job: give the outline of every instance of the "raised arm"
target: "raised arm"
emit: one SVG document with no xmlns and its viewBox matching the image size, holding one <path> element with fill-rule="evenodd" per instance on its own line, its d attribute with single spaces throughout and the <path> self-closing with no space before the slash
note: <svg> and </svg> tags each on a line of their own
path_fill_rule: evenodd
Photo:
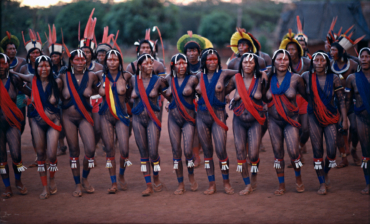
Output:
<svg viewBox="0 0 370 224">
<path fill-rule="evenodd" d="M 26 75 L 22 73 L 15 72 L 14 70 L 10 70 L 9 72 L 15 75 L 21 79 L 21 80 L 26 82 L 31 83 L 34 76 L 33 74 L 28 74 Z"/>
</svg>

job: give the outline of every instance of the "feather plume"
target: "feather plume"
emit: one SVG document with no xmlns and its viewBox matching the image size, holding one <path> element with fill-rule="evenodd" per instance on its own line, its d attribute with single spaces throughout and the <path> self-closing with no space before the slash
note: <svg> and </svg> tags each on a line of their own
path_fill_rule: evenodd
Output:
<svg viewBox="0 0 370 224">
<path fill-rule="evenodd" d="M 6 34 L 9 40 L 11 39 L 11 35 L 10 32 L 6 31 Z"/>
<path fill-rule="evenodd" d="M 79 20 L 78 31 L 78 41 L 80 41 L 80 22 Z"/>
<path fill-rule="evenodd" d="M 94 8 L 91 13 L 87 22 L 84 33 L 84 38 L 89 39 L 90 39 L 90 40 L 94 38 L 94 33 L 95 27 L 97 20 L 96 16 L 94 19 L 92 17 L 95 10 L 95 8 Z"/>
<path fill-rule="evenodd" d="M 35 33 L 30 29 L 29 30 L 29 34 L 30 38 L 32 41 L 36 41 L 37 40 L 36 37 Z"/>
<path fill-rule="evenodd" d="M 160 38 L 162 48 L 163 58 L 163 64 L 165 64 L 165 60 L 164 47 L 161 35 L 161 33 L 158 27 L 156 26 L 153 27 L 153 32 L 154 30 L 158 30 L 157 31 Z M 157 42 L 156 40 L 155 44 L 155 46 Z"/>
<path fill-rule="evenodd" d="M 335 25 L 337 21 L 338 17 L 336 17 L 338 16 L 334 17 L 330 26 L 329 32 L 334 30 Z"/>
<path fill-rule="evenodd" d="M 40 36 L 38 32 L 37 33 L 37 37 L 39 42 L 42 43 L 41 37 Z"/>
<path fill-rule="evenodd" d="M 26 46 L 26 44 L 23 31 L 20 33 L 22 33 L 23 41 L 24 42 L 24 46 Z"/>
<path fill-rule="evenodd" d="M 303 33 L 303 27 L 301 22 L 300 19 L 299 15 L 298 14 L 296 18 L 297 20 L 297 32 L 299 33 Z"/>
<path fill-rule="evenodd" d="M 340 37 L 342 29 L 342 27 L 341 27 L 337 34 L 337 37 Z"/>
<path fill-rule="evenodd" d="M 193 32 L 189 30 L 190 31 L 187 31 L 188 34 L 190 38 L 192 37 L 193 33 Z"/>
<path fill-rule="evenodd" d="M 353 25 L 342 34 L 345 35 L 355 26 Z"/>
<path fill-rule="evenodd" d="M 151 41 L 150 40 L 150 29 L 146 29 L 146 31 L 145 40 Z"/>
<path fill-rule="evenodd" d="M 353 45 L 355 45 L 361 41 L 366 35 L 364 35 L 354 41 Z"/>
</svg>

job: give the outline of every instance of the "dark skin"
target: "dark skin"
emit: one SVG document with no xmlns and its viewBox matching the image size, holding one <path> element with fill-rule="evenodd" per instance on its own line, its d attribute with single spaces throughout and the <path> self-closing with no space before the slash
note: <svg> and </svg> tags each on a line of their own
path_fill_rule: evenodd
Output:
<svg viewBox="0 0 370 224">
<path fill-rule="evenodd" d="M 348 142 L 348 138 L 346 135 L 338 134 L 337 145 L 338 148 L 342 155 L 343 154 L 350 154 L 350 151 Z M 346 80 L 349 75 L 356 72 L 358 64 L 353 60 L 348 58 L 350 65 L 347 71 L 342 73 L 338 74 L 341 79 L 341 83 L 344 88 L 346 85 Z M 338 49 L 335 45 L 330 48 L 330 54 L 334 60 L 330 61 L 332 66 L 335 62 L 338 66 L 338 68 L 342 69 L 346 67 L 348 61 L 343 61 L 342 63 L 341 59 L 338 54 Z M 356 118 L 354 114 L 349 114 L 350 115 L 348 115 L 351 126 L 350 124 L 350 134 L 353 140 L 356 140 L 353 142 L 357 142 L 356 137 L 357 139 L 356 126 Z M 348 165 L 348 161 L 347 157 L 342 157 L 342 160 L 338 167 L 343 167 L 347 165 Z M 343 49 L 343 53 L 345 52 Z"/>
<path fill-rule="evenodd" d="M 57 154 L 57 148 L 60 132 L 56 130 L 51 127 L 39 116 L 31 120 L 32 123 L 31 128 L 32 136 L 36 137 L 32 140 L 36 143 L 35 144 L 37 155 L 37 161 L 45 161 L 46 157 L 51 163 L 55 163 Z M 42 61 L 39 65 L 37 71 L 40 76 L 44 92 L 46 88 L 48 86 L 49 82 L 48 76 L 50 75 L 51 65 L 46 61 Z M 42 192 L 39 197 L 44 199 L 49 197 L 51 191 L 56 191 L 56 184 L 54 178 L 50 178 L 50 187 L 44 186 L 43 192 Z M 45 114 L 51 121 L 57 125 L 61 125 L 60 115 L 58 114 L 50 113 L 48 109 L 44 107 Z M 20 78 L 24 81 L 31 84 L 34 76 L 33 74 L 26 75 L 18 74 Z M 59 103 L 53 93 L 49 98 L 50 103 L 57 108 Z M 62 89 L 62 81 L 57 77 L 56 82 L 60 92 Z M 40 177 L 47 176 L 47 169 L 43 172 L 39 172 Z M 34 104 L 33 96 L 31 99 Z"/>
<path fill-rule="evenodd" d="M 205 158 L 212 158 L 214 150 L 212 140 L 212 136 L 215 143 L 215 148 L 217 156 L 220 160 L 227 159 L 226 144 L 226 140 L 227 134 L 225 130 L 216 123 L 208 111 L 200 111 L 200 109 L 197 113 L 197 117 L 196 121 L 197 125 L 197 129 L 202 148 L 203 148 Z M 225 87 L 226 83 L 239 71 L 233 70 L 229 70 L 227 69 L 222 71 L 215 88 L 215 95 L 219 101 L 224 102 L 226 94 Z M 214 54 L 208 54 L 206 64 L 208 71 L 207 76 L 209 83 L 212 78 L 218 67 L 218 57 Z M 224 124 L 226 121 L 226 114 L 225 110 L 221 111 L 213 108 L 215 113 L 219 120 L 221 120 Z M 216 185 L 214 181 L 209 181 L 209 188 L 203 193 L 208 195 L 216 193 Z M 225 192 L 229 194 L 233 194 L 234 192 L 229 182 L 229 179 L 223 180 L 224 184 Z M 210 168 L 206 170 L 208 176 L 214 175 L 214 164 L 213 160 L 209 161 Z M 196 90 L 199 95 L 203 95 L 199 83 Z M 227 175 L 229 172 L 228 168 L 227 170 L 222 170 L 221 173 Z M 198 73 L 197 76 L 200 81 L 201 73 Z M 221 167 L 221 161 L 220 164 Z"/>
<path fill-rule="evenodd" d="M 102 130 L 102 139 L 105 146 L 106 157 L 115 157 L 115 151 L 114 132 L 119 136 L 118 140 L 119 144 L 119 150 L 122 157 L 128 158 L 129 152 L 129 127 L 125 125 L 122 121 L 116 119 L 110 112 L 109 107 L 101 117 L 100 115 L 100 123 Z M 123 73 L 121 72 L 116 84 L 118 96 L 121 105 L 121 109 L 127 113 L 126 104 L 126 91 L 127 85 L 130 81 L 132 76 L 130 73 Z M 114 54 L 111 54 L 106 63 L 113 80 L 116 80 L 119 70 L 120 63 L 119 61 L 119 57 Z M 116 164 L 115 160 L 111 161 L 112 168 L 108 168 L 110 176 L 116 176 Z M 106 99 L 105 91 L 106 85 L 102 84 L 99 89 L 99 93 L 103 98 L 103 104 L 105 103 Z M 122 189 L 127 189 L 125 180 L 123 175 L 119 175 L 119 181 Z M 115 193 L 117 190 L 117 183 L 113 183 L 111 188 L 107 190 L 110 193 Z M 125 168 L 125 161 L 120 156 L 120 168 Z"/>
<path fill-rule="evenodd" d="M 292 61 L 293 68 L 297 68 L 299 65 L 299 63 L 303 63 L 300 70 L 295 72 L 297 72 L 297 74 L 302 75 L 303 73 L 304 72 L 309 70 L 310 66 L 310 61 L 308 58 L 299 56 L 299 52 L 298 47 L 296 43 L 289 43 L 286 50 L 289 52 L 291 57 Z M 309 136 L 308 117 L 307 113 L 305 114 L 299 114 L 298 118 L 301 125 L 302 125 L 300 131 L 300 148 L 306 150 L 305 145 L 308 140 Z"/>
<path fill-rule="evenodd" d="M 86 47 L 85 47 L 81 49 L 85 54 L 86 56 L 86 60 L 87 68 L 89 68 L 90 67 L 92 63 L 94 63 L 93 67 L 91 70 L 91 71 L 96 72 L 102 71 L 104 66 L 96 62 L 92 62 L 92 56 L 91 49 Z M 94 129 L 95 141 L 95 145 L 97 145 L 101 138 L 102 133 L 101 132 L 100 121 L 100 117 L 98 113 L 92 113 L 92 117 L 94 121 Z M 93 94 L 91 95 L 95 95 L 99 94 L 99 87 L 95 86 L 93 88 Z"/>
<path fill-rule="evenodd" d="M 233 129 L 235 145 L 236 152 L 238 160 L 245 160 L 248 153 L 250 160 L 254 162 L 258 160 L 259 156 L 259 151 L 262 135 L 262 127 L 252 115 L 245 109 L 242 114 L 243 115 L 237 116 L 234 113 L 233 120 Z M 242 64 L 242 70 L 244 74 L 243 80 L 245 85 L 246 89 L 252 88 L 251 83 L 253 79 L 255 67 L 255 63 L 254 59 L 252 60 L 244 60 Z M 262 105 L 263 80 L 267 81 L 267 76 L 265 72 L 262 72 L 262 79 L 259 79 L 259 83 L 257 83 L 257 89 L 253 97 L 253 100 L 260 105 Z M 241 98 L 237 89 L 235 77 L 232 77 L 226 89 L 226 93 L 229 93 L 235 89 L 234 100 L 237 104 L 234 106 L 239 106 L 241 102 Z M 252 192 L 256 185 L 257 173 L 252 174 L 252 184 L 248 184 L 245 189 L 239 192 L 240 195 L 246 195 Z M 242 166 L 242 172 L 241 174 L 243 178 L 249 177 L 248 164 L 244 163 Z M 260 112 L 260 116 L 262 116 L 264 112 Z M 247 150 L 245 149 L 247 144 L 249 146 Z"/>
<path fill-rule="evenodd" d="M 200 158 L 199 154 L 200 148 L 200 144 L 199 137 L 197 131 L 195 131 L 193 141 L 193 150 L 195 158 L 195 167 L 198 167 L 200 164 Z M 197 48 L 193 48 L 193 49 L 188 48 L 186 51 L 186 55 L 188 59 L 190 64 L 196 64 L 198 63 L 198 59 L 200 55 L 200 53 Z"/>
<path fill-rule="evenodd" d="M 5 54 L 10 58 L 10 63 L 8 64 L 12 64 L 13 60 L 17 59 L 18 61 L 18 63 L 15 67 L 11 68 L 18 73 L 21 67 L 21 66 L 27 64 L 26 60 L 25 59 L 20 57 L 16 57 L 17 51 L 17 50 L 14 44 L 8 44 L 5 50 Z"/>
<path fill-rule="evenodd" d="M 160 132 L 156 125 L 154 123 L 149 116 L 145 108 L 140 115 L 133 115 L 132 125 L 135 137 L 136 143 L 138 147 L 142 158 L 149 158 L 152 160 L 158 159 L 158 148 Z M 148 87 L 151 77 L 150 77 L 155 67 L 156 61 L 148 58 L 137 68 L 140 69 L 143 82 L 144 88 Z M 148 96 L 148 98 L 155 106 L 162 91 L 164 89 L 168 86 L 166 79 L 160 77 L 155 84 L 154 87 Z M 140 101 L 140 97 L 138 93 L 132 88 L 131 96 L 134 102 L 134 108 Z M 153 193 L 153 188 L 152 184 L 147 184 L 147 189 L 141 193 L 146 196 Z M 159 175 L 153 176 L 154 184 L 159 187 L 162 187 L 161 183 L 159 179 Z M 147 161 L 146 166 L 147 172 L 143 172 L 143 175 L 150 175 L 150 170 L 151 164 Z M 131 79 L 130 84 L 131 88 L 135 86 L 135 79 Z M 154 111 L 155 115 L 159 119 L 160 115 L 160 111 Z M 158 189 L 159 192 L 163 189 L 159 188 L 155 188 L 154 190 Z"/>
<path fill-rule="evenodd" d="M 186 160 L 186 165 L 188 165 L 188 160 L 193 159 L 193 143 L 194 133 L 196 132 L 195 127 L 193 124 L 185 120 L 180 114 L 178 109 L 175 108 L 169 111 L 168 121 L 168 125 L 169 135 L 171 143 L 173 155 L 173 158 L 181 159 L 182 155 L 181 144 L 181 134 L 183 135 L 184 143 L 184 153 Z M 195 89 L 199 82 L 197 76 L 191 75 L 182 93 L 177 94 L 182 94 L 187 103 L 192 104 L 195 97 Z M 174 67 L 178 81 L 179 86 L 181 86 L 183 82 L 186 75 L 187 64 L 185 60 L 181 58 L 177 62 Z M 197 188 L 197 184 L 194 178 L 194 173 L 188 175 L 192 190 L 195 191 Z M 171 88 L 169 88 L 164 92 L 164 97 L 171 103 L 174 99 L 172 94 Z M 178 165 L 178 169 L 176 171 L 177 178 L 183 177 L 183 163 L 179 161 Z M 181 182 L 178 187 L 174 194 L 183 194 L 185 190 L 184 182 Z M 184 106 L 187 112 L 191 117 L 195 119 L 195 110 L 190 110 Z M 172 82 L 172 76 L 168 75 L 166 78 L 167 81 L 171 86 Z M 190 172 L 194 170 L 194 167 L 188 167 L 188 171 Z"/>
<path fill-rule="evenodd" d="M 304 57 L 307 57 L 307 50 L 308 46 L 307 46 L 305 41 L 301 40 L 298 41 L 305 53 L 304 52 Z"/>
<path fill-rule="evenodd" d="M 74 105 L 62 111 L 62 122 L 66 132 L 66 136 L 70 152 L 70 157 L 79 157 L 80 152 L 78 134 L 79 133 L 84 145 L 85 155 L 89 158 L 94 157 L 95 151 L 95 140 L 93 127 L 77 110 Z M 78 84 L 80 84 L 84 75 L 83 71 L 86 67 L 86 58 L 77 56 L 72 60 L 69 61 L 74 68 L 74 75 L 76 78 Z M 80 99 L 88 101 L 93 93 L 93 88 L 95 87 L 99 80 L 98 76 L 93 72 L 89 72 L 86 74 L 89 78 L 86 88 L 83 95 L 86 99 Z M 66 73 L 63 73 L 59 75 L 63 83 L 61 98 L 64 105 L 68 103 L 71 99 L 66 80 Z M 82 196 L 82 187 L 90 193 L 94 192 L 94 188 L 88 182 L 87 178 L 82 178 L 82 185 L 77 183 L 73 196 Z M 77 164 L 77 169 L 72 169 L 73 176 L 80 176 L 80 164 L 78 159 Z M 84 156 L 83 163 L 83 169 L 87 171 L 88 169 L 88 160 Z"/>
<path fill-rule="evenodd" d="M 105 51 L 99 51 L 97 54 L 97 62 L 104 66 L 104 60 L 107 52 Z"/>
<path fill-rule="evenodd" d="M 323 146 L 323 135 L 325 137 L 327 156 L 332 159 L 336 157 L 336 148 L 337 128 L 337 124 L 331 124 L 323 128 L 318 121 L 315 114 L 308 114 L 309 118 L 309 132 L 311 140 L 314 158 L 323 158 L 324 151 Z M 333 91 L 337 88 L 341 86 L 341 82 L 338 76 L 334 74 L 333 87 L 332 91 L 333 95 L 331 105 L 334 106 L 334 93 L 339 100 L 340 98 L 340 104 L 341 118 L 339 122 L 343 121 L 343 129 L 347 129 L 347 120 L 345 104 L 344 99 L 344 90 L 340 89 L 336 91 Z M 326 75 L 325 70 L 328 65 L 325 58 L 321 55 L 317 55 L 313 61 L 314 69 L 318 78 L 319 83 L 317 88 L 321 88 L 323 91 L 326 81 Z M 327 187 L 330 183 L 329 176 L 324 172 L 324 168 L 320 170 L 316 170 L 317 176 L 324 176 L 326 183 L 322 183 L 318 191 L 318 194 L 326 194 Z M 302 76 L 306 84 L 306 88 L 305 88 L 308 99 L 308 104 L 312 107 L 312 102 L 317 99 L 311 98 L 309 84 L 310 81 L 309 72 L 305 72 Z M 327 157 L 325 159 L 325 166 L 323 161 L 321 166 L 328 168 L 329 164 Z"/>
<path fill-rule="evenodd" d="M 370 123 L 368 111 L 365 109 L 356 115 L 357 131 L 361 146 L 363 157 L 370 157 L 369 149 L 370 147 L 369 137 L 370 135 Z M 346 83 L 346 87 L 351 89 L 351 91 L 346 93 L 346 105 L 347 111 L 350 107 L 353 103 L 352 98 L 353 96 L 356 100 L 356 107 L 361 107 L 363 104 L 363 100 L 360 95 L 356 83 L 356 74 L 352 74 L 348 76 Z M 360 60 L 362 71 L 367 79 L 368 82 L 370 82 L 370 54 L 364 50 L 360 56 Z M 369 194 L 369 190 L 370 186 L 366 184 L 366 187 L 360 192 L 363 194 Z M 367 174 L 367 170 L 370 166 L 369 160 L 367 163 L 367 169 L 362 168 L 366 176 Z"/>
<path fill-rule="evenodd" d="M 300 171 L 300 168 L 296 169 L 293 160 L 298 158 L 300 153 L 298 148 L 299 140 L 299 129 L 286 122 L 277 112 L 275 105 L 268 108 L 268 127 L 274 153 L 276 159 L 284 159 L 284 141 L 286 142 L 288 154 L 289 154 L 293 166 L 296 171 Z M 304 82 L 301 76 L 293 73 L 291 77 L 290 85 L 288 89 L 285 93 L 285 95 L 292 104 L 296 105 L 296 97 L 297 93 L 301 94 L 306 100 L 306 95 L 304 89 Z M 275 64 L 277 78 L 279 83 L 282 83 L 288 70 L 289 64 L 289 57 L 281 52 L 276 55 Z M 289 111 L 283 103 L 283 106 L 288 116 L 298 122 L 298 115 Z M 275 195 L 282 195 L 285 191 L 285 183 L 280 183 L 278 190 L 275 191 Z M 297 190 L 302 190 L 303 186 L 301 176 L 296 177 Z M 270 102 L 272 98 L 271 88 L 265 93 L 265 103 Z M 277 174 L 284 174 L 284 169 L 285 165 L 284 161 L 280 161 L 281 168 L 276 170 Z M 270 86 L 269 82 L 267 86 Z"/>
<path fill-rule="evenodd" d="M 237 70 L 239 67 L 240 60 L 240 56 L 238 56 L 230 61 L 228 65 L 228 69 Z M 250 51 L 249 47 L 247 43 L 241 43 L 238 45 L 239 55 L 243 55 L 245 53 L 250 52 Z M 258 60 L 259 66 L 260 64 L 260 69 L 262 70 L 266 68 L 266 64 L 264 59 L 261 57 L 259 57 Z"/>
<path fill-rule="evenodd" d="M 10 126 L 6 120 L 2 110 L 0 107 L 0 162 L 7 162 L 7 157 L 6 144 L 8 144 L 10 152 L 11 157 L 13 162 L 18 163 L 22 161 L 21 154 L 21 134 L 20 130 L 15 127 Z M 8 79 L 11 79 L 10 86 L 8 93 L 13 102 L 16 103 L 17 95 L 19 90 L 23 90 L 23 83 L 19 77 L 11 73 L 7 78 L 10 64 L 9 61 L 6 64 L 4 58 L 0 58 L 0 73 L 1 85 L 5 85 Z M 22 194 L 22 192 L 26 193 L 28 191 L 20 180 L 15 180 L 15 184 Z M 12 191 L 11 186 L 5 188 L 5 193 L 2 194 L 3 198 L 8 198 L 12 196 Z M 9 178 L 9 165 L 4 166 L 6 170 L 6 174 L 1 174 L 2 179 Z M 18 174 L 20 173 L 17 168 L 13 163 L 13 167 L 14 173 Z M 30 92 L 28 89 L 25 93 L 29 94 Z"/>
<path fill-rule="evenodd" d="M 53 65 L 57 66 L 57 71 L 59 71 L 60 70 L 62 66 L 61 65 L 62 58 L 63 58 L 62 54 L 55 53 L 50 56 L 50 57 Z"/>
</svg>

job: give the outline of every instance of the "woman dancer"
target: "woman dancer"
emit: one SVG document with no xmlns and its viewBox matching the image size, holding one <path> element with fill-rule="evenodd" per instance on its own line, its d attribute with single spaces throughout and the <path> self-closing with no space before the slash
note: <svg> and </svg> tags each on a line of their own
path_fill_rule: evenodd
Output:
<svg viewBox="0 0 370 224">
<path fill-rule="evenodd" d="M 158 146 L 161 127 L 161 123 L 159 119 L 160 113 L 160 109 L 158 105 L 158 101 L 161 93 L 166 89 L 168 85 L 165 79 L 154 74 L 154 69 L 155 59 L 149 54 L 143 54 L 138 58 L 137 63 L 136 75 L 134 79 L 131 79 L 130 87 L 132 90 L 131 96 L 134 101 L 134 105 L 132 109 L 133 119 L 133 127 L 136 143 L 140 151 L 141 159 L 141 171 L 143 174 L 148 188 L 142 192 L 142 196 L 148 196 L 153 193 L 153 189 L 158 192 L 162 190 L 163 186 L 159 179 L 158 173 L 160 170 L 160 158 L 158 154 Z M 151 182 L 150 168 L 150 164 L 153 166 L 154 189 Z M 150 157 L 151 163 L 148 162 Z"/>
<path fill-rule="evenodd" d="M 356 104 L 354 108 L 355 114 L 356 114 L 357 130 L 362 150 L 362 163 L 361 167 L 364 173 L 366 182 L 366 187 L 360 193 L 369 195 L 369 190 L 370 182 L 369 178 L 370 158 L 370 91 L 370 48 L 361 48 L 359 55 L 360 63 L 361 67 L 356 74 L 352 74 L 347 78 L 346 87 L 346 109 L 350 108 L 350 105 L 353 104 L 352 97 L 356 98 Z"/>
<path fill-rule="evenodd" d="M 312 55 L 310 70 L 302 75 L 304 80 L 306 83 L 306 91 L 309 104 L 307 109 L 309 118 L 309 129 L 314 157 L 314 165 L 320 184 L 318 194 L 325 195 L 330 186 L 330 182 L 328 177 L 328 173 L 330 169 L 336 166 L 336 148 L 337 130 L 338 122 L 343 125 L 343 129 L 347 130 L 347 119 L 344 98 L 344 91 L 339 77 L 333 73 L 330 67 L 330 59 L 326 53 L 320 51 Z M 324 152 L 323 147 L 323 137 L 325 134 L 325 137 L 327 156 L 324 164 L 323 157 Z M 341 113 L 340 114 L 334 102 L 334 94 L 339 101 Z"/>
<path fill-rule="evenodd" d="M 106 166 L 109 170 L 110 177 L 112 182 L 112 186 L 107 192 L 113 194 L 117 192 L 116 169 L 114 132 L 117 135 L 119 144 L 120 155 L 120 161 L 119 182 L 122 190 L 127 190 L 127 184 L 124 179 L 124 174 L 126 166 L 130 166 L 131 162 L 128 160 L 129 146 L 129 129 L 130 121 L 125 102 L 126 98 L 127 85 L 131 79 L 131 74 L 123 70 L 122 54 L 116 50 L 109 50 L 104 60 L 104 65 L 103 83 L 100 87 L 99 93 L 103 98 L 103 103 L 99 112 L 100 116 L 100 122 L 102 130 L 102 139 L 105 146 L 106 158 Z"/>
<path fill-rule="evenodd" d="M 179 185 L 174 194 L 177 195 L 181 195 L 185 192 L 185 188 L 183 180 L 183 169 L 181 143 L 181 134 L 183 135 L 184 149 L 184 153 L 186 160 L 186 165 L 188 169 L 188 176 L 191 183 L 191 190 L 196 192 L 198 185 L 194 178 L 194 156 L 192 148 L 195 129 L 195 107 L 192 100 L 195 98 L 195 89 L 198 84 L 198 78 L 195 76 L 190 74 L 189 68 L 190 68 L 188 59 L 185 55 L 180 53 L 173 56 L 171 60 L 171 71 L 170 75 L 166 77 L 168 83 L 170 83 L 171 88 L 165 92 L 165 96 L 170 102 L 169 106 L 168 127 L 171 144 L 172 148 L 174 165 Z"/>
<path fill-rule="evenodd" d="M 238 193 L 241 195 L 246 195 L 251 193 L 256 186 L 256 181 L 259 163 L 259 149 L 262 136 L 262 127 L 265 122 L 266 118 L 263 112 L 262 95 L 264 85 L 267 80 L 267 76 L 265 72 L 260 72 L 258 60 L 258 55 L 251 53 L 246 53 L 242 55 L 239 68 L 239 73 L 234 76 L 230 81 L 226 89 L 226 94 L 230 93 L 232 90 L 236 89 L 232 105 L 234 113 L 233 122 L 233 131 L 238 164 L 237 172 L 241 172 L 246 188 Z M 246 162 L 247 154 L 248 154 L 252 165 L 251 169 L 252 177 L 252 186 L 251 184 L 248 169 L 248 165 Z M 248 153 L 245 146 L 246 146 L 248 143 Z"/>
<path fill-rule="evenodd" d="M 90 169 L 94 167 L 95 142 L 93 126 L 94 124 L 91 114 L 92 107 L 89 103 L 89 99 L 92 93 L 92 89 L 99 81 L 98 76 L 93 72 L 87 70 L 86 60 L 86 56 L 80 49 L 69 52 L 66 46 L 64 45 L 66 52 L 69 57 L 69 64 L 66 72 L 60 74 L 60 78 L 63 82 L 62 95 L 62 122 L 66 132 L 66 136 L 70 153 L 70 157 L 71 167 L 76 186 L 75 191 L 71 194 L 75 197 L 82 197 L 82 188 L 88 193 L 94 193 L 94 188 L 89 183 L 87 179 L 90 172 Z M 78 136 L 79 132 L 84 145 L 85 155 L 83 161 L 83 165 L 82 186 L 81 185 L 79 156 L 80 152 Z"/>
<path fill-rule="evenodd" d="M 26 167 L 23 167 L 21 155 L 21 122 L 25 119 L 20 109 L 16 105 L 17 94 L 20 89 L 22 89 L 23 82 L 12 73 L 9 77 L 10 58 L 6 55 L 0 52 L 0 92 L 1 96 L 0 105 L 0 172 L 5 188 L 5 193 L 1 194 L 4 199 L 9 198 L 13 195 L 10 184 L 9 175 L 9 167 L 7 161 L 7 157 L 6 142 L 8 144 L 13 163 L 12 164 L 15 176 L 15 184 L 20 193 L 24 195 L 29 192 L 21 180 L 21 172 L 25 171 Z"/>
<path fill-rule="evenodd" d="M 216 50 L 211 48 L 204 50 L 201 59 L 201 70 L 204 73 L 198 73 L 198 78 L 200 82 L 196 89 L 197 92 L 201 97 L 198 102 L 197 123 L 197 129 L 199 137 L 204 153 L 205 166 L 209 182 L 209 188 L 203 194 L 210 195 L 216 193 L 216 188 L 214 172 L 213 150 L 212 136 L 215 143 L 216 154 L 220 161 L 220 166 L 222 174 L 225 192 L 227 194 L 233 194 L 234 191 L 229 182 L 229 162 L 226 150 L 226 141 L 228 128 L 225 123 L 226 122 L 225 101 L 225 83 L 227 83 L 231 77 L 238 72 L 235 70 L 222 70 L 221 65 L 220 57 Z"/>
<path fill-rule="evenodd" d="M 276 170 L 279 181 L 279 188 L 275 191 L 275 195 L 283 195 L 285 191 L 284 172 L 285 165 L 284 160 L 284 141 L 286 141 L 287 149 L 292 164 L 295 171 L 296 181 L 296 189 L 299 193 L 304 192 L 304 186 L 301 177 L 301 168 L 302 164 L 300 160 L 300 154 L 298 146 L 299 142 L 299 129 L 301 126 L 298 122 L 298 109 L 296 105 L 296 97 L 297 93 L 301 94 L 305 99 L 304 83 L 302 77 L 294 72 L 292 68 L 292 62 L 288 51 L 284 49 L 279 49 L 273 54 L 272 69 L 272 73 L 269 77 L 269 87 L 265 96 L 265 101 L 268 102 L 268 128 L 272 144 L 275 157 L 274 167 Z"/>
<path fill-rule="evenodd" d="M 49 196 L 57 193 L 57 187 L 54 180 L 55 172 L 58 170 L 57 165 L 57 148 L 59 136 L 61 130 L 60 111 L 58 107 L 61 87 L 62 87 L 62 81 L 58 78 L 54 78 L 51 59 L 47 56 L 40 56 L 36 58 L 35 65 L 35 75 L 32 74 L 28 75 L 18 74 L 23 80 L 29 83 L 32 83 L 32 88 L 31 101 L 34 106 L 34 110 L 29 112 L 29 117 L 32 118 L 31 131 L 33 134 L 37 155 L 38 172 L 39 172 L 43 187 L 43 191 L 38 198 L 43 199 L 47 199 Z M 50 161 L 50 165 L 48 169 L 50 172 L 50 177 L 49 179 L 50 185 L 48 189 L 47 185 L 47 172 L 45 164 L 46 157 Z"/>
</svg>

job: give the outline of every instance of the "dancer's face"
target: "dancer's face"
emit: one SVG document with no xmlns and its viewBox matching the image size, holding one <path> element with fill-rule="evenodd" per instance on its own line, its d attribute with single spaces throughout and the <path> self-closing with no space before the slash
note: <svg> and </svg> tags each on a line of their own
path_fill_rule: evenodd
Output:
<svg viewBox="0 0 370 224">
<path fill-rule="evenodd" d="M 324 72 L 327 66 L 326 58 L 321 55 L 317 55 L 313 61 L 313 64 L 315 71 L 319 73 Z"/>
<path fill-rule="evenodd" d="M 51 60 L 53 64 L 54 65 L 60 65 L 62 57 L 62 56 L 58 54 L 54 54 L 51 56 Z"/>
<path fill-rule="evenodd" d="M 39 57 L 41 54 L 39 50 L 38 49 L 34 49 L 30 54 L 30 58 L 29 56 L 31 62 L 34 63 L 37 57 Z"/>
<path fill-rule="evenodd" d="M 335 61 L 337 61 L 339 58 L 338 53 L 339 55 L 339 53 L 338 49 L 334 46 L 333 45 L 330 49 L 330 54 Z"/>
<path fill-rule="evenodd" d="M 142 73 L 148 74 L 152 74 L 154 66 L 154 62 L 151 58 L 147 58 L 149 59 L 144 60 L 139 68 L 140 70 L 141 68 Z"/>
<path fill-rule="evenodd" d="M 191 64 L 196 64 L 198 61 L 199 53 L 197 48 L 192 48 L 194 49 L 187 49 L 186 54 L 186 55 L 188 59 Z"/>
<path fill-rule="evenodd" d="M 72 61 L 72 65 L 75 71 L 76 73 L 76 71 L 81 73 L 86 67 L 86 62 L 87 64 L 85 57 L 81 56 L 83 57 L 76 56 L 75 57 Z"/>
<path fill-rule="evenodd" d="M 89 48 L 83 47 L 85 48 L 80 49 L 85 53 L 86 59 L 89 63 L 90 62 L 92 58 L 92 56 L 91 49 Z"/>
<path fill-rule="evenodd" d="M 41 61 L 43 62 L 40 62 L 37 69 L 38 73 L 39 74 L 41 78 L 47 78 L 49 76 L 51 67 L 50 66 L 49 62 L 45 61 Z"/>
<path fill-rule="evenodd" d="M 147 54 L 151 54 L 151 49 L 149 44 L 147 43 L 142 43 L 140 47 L 139 54 L 141 55 L 146 53 Z"/>
<path fill-rule="evenodd" d="M 100 64 L 104 64 L 104 60 L 106 55 L 106 51 L 99 51 L 97 54 L 97 59 Z"/>
<path fill-rule="evenodd" d="M 0 77 L 1 79 L 5 78 L 8 72 L 9 68 L 9 64 L 8 60 L 6 63 L 5 60 L 6 59 L 2 58 L 0 60 Z"/>
<path fill-rule="evenodd" d="M 239 44 L 238 45 L 238 50 L 240 55 L 244 54 L 245 53 L 249 52 L 249 47 L 247 43 L 243 42 Z"/>
<path fill-rule="evenodd" d="M 298 41 L 304 51 L 305 50 L 307 49 L 307 45 L 306 45 L 305 41 L 301 41 L 303 40 L 299 41 Z"/>
<path fill-rule="evenodd" d="M 370 55 L 367 51 L 363 50 L 361 53 L 360 58 L 360 63 L 363 70 L 369 70 L 370 68 Z"/>
<path fill-rule="evenodd" d="M 218 58 L 216 54 L 209 54 L 207 57 L 206 64 L 208 71 L 215 71 L 217 69 L 218 65 Z"/>
<path fill-rule="evenodd" d="M 176 71 L 177 74 L 181 76 L 184 76 L 186 72 L 187 68 L 187 64 L 185 60 L 181 58 L 182 59 L 179 59 L 175 65 Z"/>
<path fill-rule="evenodd" d="M 253 58 L 253 56 L 251 61 L 250 58 L 247 60 L 246 61 L 244 57 L 242 64 L 242 69 L 245 75 L 246 74 L 250 74 L 254 72 L 255 67 L 255 63 Z"/>
<path fill-rule="evenodd" d="M 120 64 L 119 61 L 119 57 L 113 53 L 107 58 L 106 64 L 107 62 L 107 66 L 109 70 L 114 71 L 118 70 Z"/>
<path fill-rule="evenodd" d="M 274 66 L 276 67 L 277 71 L 284 72 L 286 72 L 288 70 L 289 64 L 289 58 L 286 52 L 285 56 L 284 53 L 279 53 L 276 57 Z"/>
<path fill-rule="evenodd" d="M 15 57 L 17 53 L 17 52 L 16 48 L 14 44 L 8 44 L 6 48 L 6 52 L 5 52 L 7 56 L 11 59 L 15 58 Z"/>
<path fill-rule="evenodd" d="M 288 51 L 290 55 L 292 60 L 294 60 L 298 58 L 299 57 L 298 54 L 299 53 L 297 47 L 298 46 L 294 43 L 291 43 L 287 45 L 287 51 Z"/>
</svg>

